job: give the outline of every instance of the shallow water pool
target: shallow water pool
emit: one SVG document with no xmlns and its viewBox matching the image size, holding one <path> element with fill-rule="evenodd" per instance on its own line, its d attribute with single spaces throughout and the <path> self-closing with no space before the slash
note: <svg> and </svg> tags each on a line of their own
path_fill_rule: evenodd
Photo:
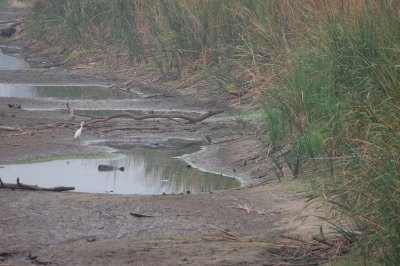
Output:
<svg viewBox="0 0 400 266">
<path fill-rule="evenodd" d="M 240 182 L 234 178 L 200 171 L 189 166 L 184 162 L 174 157 L 194 151 L 191 149 L 173 150 L 169 149 L 139 147 L 132 150 L 115 158 L 75 159 L 56 160 L 44 162 L 4 165 L 0 170 L 0 176 L 5 183 L 15 183 L 18 176 L 21 183 L 43 187 L 66 186 L 74 186 L 76 192 L 128 194 L 144 194 L 149 195 L 167 193 L 202 193 L 232 189 L 241 186 Z M 98 166 L 101 164 L 115 166 L 115 170 L 109 171 L 99 171 Z M 124 166 L 124 172 L 117 169 Z"/>
<path fill-rule="evenodd" d="M 10 56 L 3 53 L 2 52 L 0 48 L 0 69 L 15 70 L 28 68 L 27 67 L 30 65 L 22 59 L 18 58 L 14 56 Z"/>
<path fill-rule="evenodd" d="M 118 90 L 113 90 L 108 88 L 95 86 L 35 86 L 23 84 L 0 84 L 0 97 L 8 97 L 31 98 L 49 98 L 63 100 L 96 100 L 119 99 L 126 99 L 131 96 L 123 92 Z"/>
</svg>

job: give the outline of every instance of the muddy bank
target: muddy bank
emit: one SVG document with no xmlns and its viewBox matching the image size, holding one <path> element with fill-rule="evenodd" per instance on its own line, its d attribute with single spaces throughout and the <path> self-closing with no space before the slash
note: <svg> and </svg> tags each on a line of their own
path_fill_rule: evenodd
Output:
<svg viewBox="0 0 400 266">
<path fill-rule="evenodd" d="M 212 265 L 221 265 L 225 261 L 226 265 L 245 263 L 251 265 L 258 265 L 269 260 L 265 253 L 269 243 L 276 239 L 282 231 L 277 229 L 276 225 L 282 218 L 288 216 L 281 209 L 289 201 L 294 205 L 301 197 L 289 197 L 275 188 L 263 192 L 258 189 L 249 189 L 245 191 L 227 192 L 209 195 L 171 196 L 123 196 L 74 193 L 49 193 L 10 191 L 3 191 L 0 198 L 2 206 L 1 215 L 2 233 L 0 237 L 0 249 L 3 254 L 9 254 L 7 259 L 12 262 L 29 263 L 34 260 L 59 265 L 126 265 L 133 264 L 156 265 L 197 263 Z M 152 216 L 144 218 L 135 217 L 130 213 L 138 213 Z M 254 209 L 249 213 L 242 207 L 247 205 Z M 219 230 L 214 227 L 232 233 L 231 238 Z"/>
</svg>

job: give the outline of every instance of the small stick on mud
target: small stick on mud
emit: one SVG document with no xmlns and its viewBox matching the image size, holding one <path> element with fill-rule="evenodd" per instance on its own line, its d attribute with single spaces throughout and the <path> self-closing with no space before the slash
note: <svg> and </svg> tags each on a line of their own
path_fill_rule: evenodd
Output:
<svg viewBox="0 0 400 266">
<path fill-rule="evenodd" d="M 209 225 L 209 226 L 222 232 L 228 235 L 235 237 L 235 238 L 239 238 L 240 237 L 236 235 L 226 231 L 222 229 L 217 227 L 210 224 Z"/>
<path fill-rule="evenodd" d="M 135 213 L 128 213 L 131 215 L 135 217 L 142 218 L 144 218 L 155 217 L 150 215 L 146 215 Z"/>
<path fill-rule="evenodd" d="M 14 127 L 0 126 L 0 131 L 18 131 L 22 132 L 23 130 L 19 128 Z"/>
<path fill-rule="evenodd" d="M 17 178 L 17 182 L 16 184 L 6 183 L 2 182 L 1 177 L 0 179 L 0 189 L 9 189 L 13 190 L 18 189 L 25 190 L 44 191 L 48 191 L 59 192 L 64 191 L 75 190 L 75 187 L 64 187 L 62 186 L 50 188 L 43 188 L 36 185 L 28 185 L 20 183 L 19 178 Z"/>
</svg>

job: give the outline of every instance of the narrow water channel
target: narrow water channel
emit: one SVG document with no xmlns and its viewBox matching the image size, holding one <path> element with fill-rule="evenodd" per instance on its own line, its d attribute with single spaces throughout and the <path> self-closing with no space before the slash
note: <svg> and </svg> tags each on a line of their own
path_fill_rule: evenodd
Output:
<svg viewBox="0 0 400 266">
<path fill-rule="evenodd" d="M 0 97 L 38 98 L 48 98 L 62 100 L 97 100 L 120 99 L 126 99 L 130 96 L 118 90 L 111 90 L 107 88 L 98 86 L 71 86 L 67 84 L 62 86 L 43 85 L 39 86 L 27 84 L 19 84 L 3 83 L 0 79 Z M 0 50 L 0 70 L 22 70 L 30 68 L 30 64 L 19 58 L 5 54 Z"/>
<path fill-rule="evenodd" d="M 121 99 L 126 99 L 129 97 L 127 95 L 117 90 L 112 90 L 107 88 L 95 86 L 37 86 L 22 84 L 0 84 L 0 97 L 8 97 L 31 98 L 46 98 L 62 100 L 98 100 Z"/>
<path fill-rule="evenodd" d="M 148 195 L 155 194 L 204 193 L 238 188 L 241 184 L 237 179 L 219 174 L 209 173 L 195 169 L 175 157 L 195 152 L 195 149 L 170 149 L 137 147 L 111 158 L 73 159 L 66 159 L 32 163 L 18 164 L 9 164 L 0 166 L 0 177 L 3 182 L 14 183 L 18 177 L 22 183 L 44 187 L 67 186 L 74 186 L 77 192 L 126 194 L 144 194 Z M 57 100 L 83 100 L 87 101 L 104 100 L 109 104 L 122 99 L 127 100 L 127 95 L 122 92 L 102 87 L 86 86 L 34 86 L 27 84 L 5 84 L 0 81 L 0 97 L 39 98 L 50 101 Z M 18 70 L 30 68 L 28 64 L 21 59 L 3 54 L 0 49 L 0 70 Z M 85 110 L 91 114 L 112 112 L 103 108 L 108 108 L 104 104 L 101 109 Z"/>
</svg>

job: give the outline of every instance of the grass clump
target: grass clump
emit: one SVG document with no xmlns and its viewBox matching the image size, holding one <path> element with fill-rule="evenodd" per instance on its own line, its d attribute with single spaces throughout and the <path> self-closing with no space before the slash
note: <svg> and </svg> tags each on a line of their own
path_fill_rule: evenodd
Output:
<svg viewBox="0 0 400 266">
<path fill-rule="evenodd" d="M 400 104 L 399 55 L 400 31 L 399 6 L 392 1 L 365 1 L 357 11 L 351 10 L 349 5 L 340 15 L 326 10 L 327 18 L 322 28 L 315 25 L 310 26 L 319 31 L 320 37 L 316 39 L 305 38 L 300 49 L 288 64 L 290 71 L 284 80 L 278 84 L 268 99 L 268 117 L 270 136 L 276 147 L 289 142 L 289 150 L 284 157 L 295 178 L 303 167 L 317 166 L 323 172 L 330 173 L 324 185 L 330 201 L 336 209 L 350 217 L 356 227 L 351 229 L 341 224 L 343 220 L 332 221 L 345 236 L 358 243 L 361 251 L 366 258 L 375 254 L 387 265 L 400 265 L 400 193 L 400 125 L 399 108 Z M 326 163 L 317 163 L 319 158 Z"/>
</svg>

